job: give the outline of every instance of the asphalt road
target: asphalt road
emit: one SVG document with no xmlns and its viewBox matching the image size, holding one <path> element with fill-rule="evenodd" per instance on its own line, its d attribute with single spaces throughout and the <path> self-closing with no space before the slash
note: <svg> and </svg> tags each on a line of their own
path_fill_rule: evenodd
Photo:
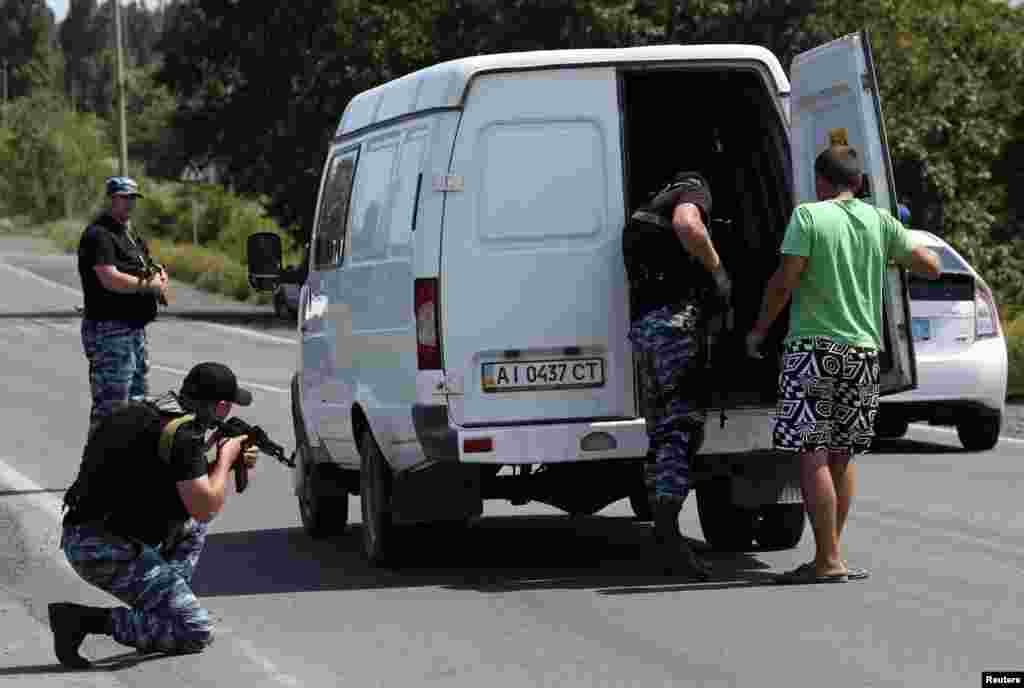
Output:
<svg viewBox="0 0 1024 688">
<path fill-rule="evenodd" d="M 351 500 L 349 532 L 328 541 L 312 541 L 301 531 L 288 470 L 264 456 L 245 495 L 233 495 L 215 525 L 195 580 L 196 591 L 220 623 L 217 643 L 201 656 L 141 658 L 104 638 L 89 637 L 84 650 L 102 666 L 87 675 L 61 673 L 46 652 L 45 604 L 60 598 L 109 605 L 114 601 L 75 578 L 57 552 L 57 503 L 76 470 L 87 425 L 89 397 L 74 306 L 82 303 L 71 258 L 26 254 L 33 246 L 4 238 L 0 245 L 0 376 L 6 386 L 0 424 L 0 586 L 11 603 L 0 603 L 0 684 L 102 686 L 388 686 L 518 687 L 523 686 L 972 686 L 986 670 L 1023 669 L 1024 517 L 1020 509 L 1022 441 L 1005 439 L 990 453 L 966 453 L 950 432 L 922 427 L 860 459 L 860 491 L 849 526 L 846 555 L 851 564 L 872 569 L 870 580 L 840 585 L 777 587 L 768 575 L 811 558 L 810 532 L 796 550 L 711 554 L 718 574 L 710 583 L 695 583 L 654 575 L 648 525 L 634 521 L 624 501 L 593 517 L 573 520 L 546 506 L 488 503 L 484 518 L 465 531 L 417 529 L 408 566 L 399 570 L 375 570 L 360 557 L 358 499 Z M 227 362 L 254 391 L 255 404 L 243 414 L 292 447 L 287 388 L 296 353 L 292 328 L 268 318 L 269 308 L 238 307 L 180 289 L 180 311 L 205 309 L 211 322 L 167 316 L 150 326 L 153 390 L 174 389 L 193 362 L 212 359 Z M 692 498 L 684 509 L 683 528 L 697 540 L 702 536 Z"/>
</svg>

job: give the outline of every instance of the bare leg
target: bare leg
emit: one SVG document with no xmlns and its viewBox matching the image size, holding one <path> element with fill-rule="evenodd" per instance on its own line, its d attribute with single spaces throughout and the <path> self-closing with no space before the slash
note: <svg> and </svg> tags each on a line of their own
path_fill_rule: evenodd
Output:
<svg viewBox="0 0 1024 688">
<path fill-rule="evenodd" d="M 832 451 L 829 457 L 829 465 L 837 498 L 837 519 L 836 524 L 837 538 L 841 540 L 843 529 L 848 516 L 855 492 L 856 482 L 856 474 L 855 465 L 850 460 L 850 455 L 848 451 Z"/>
<path fill-rule="evenodd" d="M 815 451 L 801 454 L 801 486 L 805 507 L 812 525 L 816 544 L 815 568 L 819 576 L 845 572 L 846 570 L 840 556 L 837 529 L 837 496 L 828 462 L 829 455 L 827 450 Z"/>
</svg>

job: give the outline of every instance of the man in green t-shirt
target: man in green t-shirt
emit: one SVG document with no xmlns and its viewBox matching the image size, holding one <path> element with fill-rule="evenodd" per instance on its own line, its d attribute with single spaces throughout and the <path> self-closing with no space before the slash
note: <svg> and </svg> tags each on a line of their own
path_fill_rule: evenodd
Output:
<svg viewBox="0 0 1024 688">
<path fill-rule="evenodd" d="M 813 529 L 816 545 L 815 560 L 779 576 L 781 583 L 843 582 L 869 575 L 865 569 L 849 569 L 841 555 L 840 538 L 854 493 L 855 472 L 851 457 L 870 448 L 878 406 L 879 380 L 878 352 L 882 347 L 883 282 L 887 264 L 893 261 L 932 280 L 940 275 L 939 257 L 927 247 L 917 246 L 909 231 L 895 218 L 856 198 L 864 177 L 858 153 L 849 146 L 832 145 L 815 159 L 817 202 L 802 204 L 793 211 L 781 248 L 781 264 L 768 283 L 759 318 L 747 338 L 747 353 L 755 358 L 773 322 L 792 296 L 789 333 L 784 342 L 773 441 L 775 449 L 800 453 L 802 495 Z"/>
</svg>

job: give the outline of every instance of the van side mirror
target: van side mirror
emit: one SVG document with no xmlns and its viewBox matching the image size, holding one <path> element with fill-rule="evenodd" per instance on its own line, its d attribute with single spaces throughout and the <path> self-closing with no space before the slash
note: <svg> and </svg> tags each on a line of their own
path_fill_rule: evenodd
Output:
<svg viewBox="0 0 1024 688">
<path fill-rule="evenodd" d="M 277 285 L 281 279 L 282 245 L 280 237 L 274 232 L 259 232 L 248 236 L 246 247 L 248 267 L 248 282 L 255 291 L 272 291 Z"/>
</svg>

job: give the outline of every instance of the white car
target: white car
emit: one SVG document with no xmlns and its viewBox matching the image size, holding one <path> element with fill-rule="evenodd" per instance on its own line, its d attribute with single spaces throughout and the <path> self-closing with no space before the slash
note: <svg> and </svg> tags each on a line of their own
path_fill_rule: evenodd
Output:
<svg viewBox="0 0 1024 688">
<path fill-rule="evenodd" d="M 900 437 L 907 431 L 909 422 L 926 421 L 934 425 L 955 425 L 964 448 L 974 451 L 988 450 L 997 445 L 1004 415 L 1008 371 L 1007 348 L 992 291 L 978 273 L 948 244 L 936 235 L 921 230 L 911 230 L 915 236 L 939 255 L 943 273 L 940 279 L 932 281 L 911 275 L 909 282 L 911 319 L 918 377 L 917 389 L 882 398 L 875 429 L 878 437 Z"/>
</svg>

